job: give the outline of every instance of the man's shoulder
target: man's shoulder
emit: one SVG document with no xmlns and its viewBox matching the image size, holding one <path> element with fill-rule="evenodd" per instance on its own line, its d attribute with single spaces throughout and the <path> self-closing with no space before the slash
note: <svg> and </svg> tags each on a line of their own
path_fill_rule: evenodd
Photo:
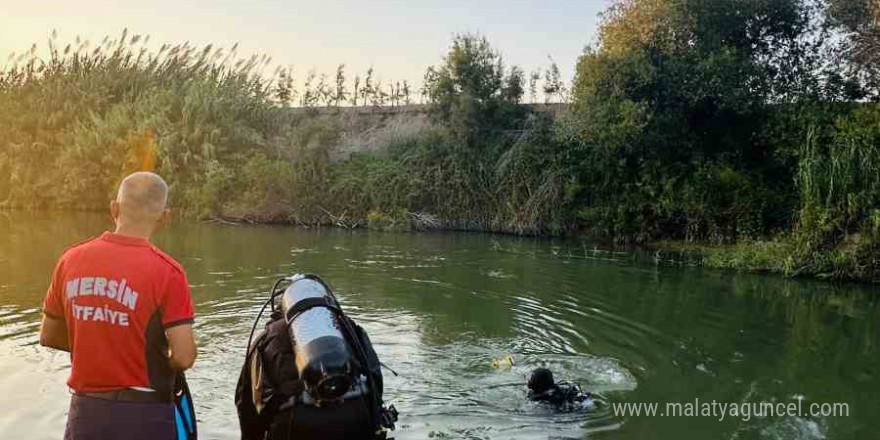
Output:
<svg viewBox="0 0 880 440">
<path fill-rule="evenodd" d="M 180 274 L 186 274 L 183 266 L 172 257 L 154 245 L 150 247 L 154 255 L 158 257 L 158 259 L 162 264 L 167 265 L 169 269 Z"/>
<path fill-rule="evenodd" d="M 75 256 L 82 251 L 94 245 L 96 241 L 101 237 L 99 236 L 94 236 L 69 246 L 64 249 L 61 256 L 61 259 L 68 259 Z"/>
</svg>

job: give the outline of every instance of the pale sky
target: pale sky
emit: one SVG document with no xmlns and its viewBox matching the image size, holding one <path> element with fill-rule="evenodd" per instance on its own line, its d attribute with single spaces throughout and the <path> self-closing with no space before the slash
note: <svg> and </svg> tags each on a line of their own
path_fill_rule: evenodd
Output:
<svg viewBox="0 0 880 440">
<path fill-rule="evenodd" d="M 134 34 L 150 35 L 152 44 L 190 42 L 200 46 L 210 43 L 229 48 L 237 41 L 240 55 L 266 54 L 272 57 L 274 65 L 292 65 L 299 83 L 310 68 L 332 75 L 338 63 L 346 63 L 349 78 L 373 65 L 382 80 L 408 80 L 420 85 L 426 67 L 439 63 L 455 32 L 480 32 L 504 55 L 506 65 L 517 64 L 529 71 L 548 65 L 547 56 L 553 56 L 568 80 L 572 77 L 577 56 L 585 46 L 594 42 L 599 13 L 609 5 L 611 0 L 315 0 L 115 0 L 0 0 L 0 66 L 4 65 L 10 52 L 22 52 L 35 43 L 44 48 L 50 31 L 57 29 L 62 46 L 79 35 L 93 42 L 99 42 L 106 35 L 116 36 L 126 27 Z"/>
</svg>

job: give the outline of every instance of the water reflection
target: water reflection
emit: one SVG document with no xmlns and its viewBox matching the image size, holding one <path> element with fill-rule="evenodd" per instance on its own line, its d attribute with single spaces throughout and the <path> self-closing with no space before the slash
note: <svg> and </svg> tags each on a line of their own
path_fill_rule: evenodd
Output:
<svg viewBox="0 0 880 440">
<path fill-rule="evenodd" d="M 274 227 L 240 227 L 177 223 L 156 242 L 182 262 L 189 273 L 199 316 L 196 327 L 202 348 L 198 366 L 191 375 L 205 438 L 232 439 L 239 437 L 232 396 L 250 325 L 274 278 L 296 272 L 318 272 L 335 287 L 347 311 L 367 328 L 381 357 L 401 375 L 388 377 L 386 394 L 403 413 L 396 438 L 542 438 L 695 439 L 716 438 L 759 439 L 866 438 L 880 427 L 874 416 L 880 409 L 877 344 L 880 318 L 875 289 L 688 269 L 668 269 L 633 263 L 625 256 L 595 252 L 565 241 L 518 239 L 471 234 L 375 234 L 334 230 L 314 231 Z M 56 215 L 0 214 L 0 354 L 0 432 L 16 432 L 17 426 L 45 426 L 36 435 L 29 427 L 28 438 L 57 438 L 64 427 L 66 357 L 34 346 L 40 302 L 55 261 L 65 247 L 108 228 L 105 217 L 85 214 Z M 813 402 L 848 402 L 852 411 L 849 418 L 772 418 L 744 422 L 736 419 L 615 417 L 607 406 L 590 413 L 554 414 L 525 400 L 523 384 L 531 367 L 548 364 L 560 375 L 601 393 L 609 402 L 731 402 L 788 401 L 800 395 Z M 508 370 L 493 370 L 490 362 L 509 353 L 516 355 L 519 364 Z M 14 396 L 35 393 L 23 403 Z"/>
</svg>

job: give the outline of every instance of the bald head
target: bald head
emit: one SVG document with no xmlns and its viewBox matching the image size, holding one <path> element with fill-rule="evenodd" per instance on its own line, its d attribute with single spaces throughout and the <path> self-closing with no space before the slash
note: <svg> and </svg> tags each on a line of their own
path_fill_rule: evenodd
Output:
<svg viewBox="0 0 880 440">
<path fill-rule="evenodd" d="M 119 206 L 119 216 L 123 221 L 135 223 L 152 223 L 161 218 L 166 208 L 168 189 L 166 182 L 157 174 L 148 172 L 136 172 L 126 177 L 120 185 L 117 195 L 116 201 Z"/>
</svg>

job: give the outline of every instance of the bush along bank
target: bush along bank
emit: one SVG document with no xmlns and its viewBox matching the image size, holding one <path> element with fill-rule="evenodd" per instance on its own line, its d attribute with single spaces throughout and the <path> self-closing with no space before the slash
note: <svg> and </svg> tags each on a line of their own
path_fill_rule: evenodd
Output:
<svg viewBox="0 0 880 440">
<path fill-rule="evenodd" d="M 17 58 L 0 73 L 0 191 L 1 206 L 61 209 L 102 209 L 119 179 L 131 170 L 152 169 L 166 176 L 172 186 L 174 207 L 190 217 L 399 230 L 455 229 L 542 235 L 577 234 L 626 246 L 676 242 L 700 249 L 705 266 L 868 281 L 880 280 L 877 245 L 880 241 L 880 118 L 877 44 L 867 44 L 876 34 L 877 5 L 859 0 L 743 2 L 731 0 L 617 0 L 603 15 L 596 43 L 580 56 L 570 84 L 553 64 L 539 77 L 503 63 L 501 55 L 481 36 L 466 34 L 454 38 L 447 55 L 427 71 L 420 91 L 426 104 L 409 113 L 410 87 L 380 86 L 372 72 L 351 82 L 338 70 L 335 81 L 309 75 L 305 91 L 295 90 L 287 70 L 270 78 L 262 72 L 268 61 L 257 57 L 241 60 L 221 49 L 180 46 L 149 49 L 138 36 L 123 35 L 94 48 L 81 41 L 63 48 L 53 42 L 44 61 L 31 52 Z M 397 110 L 366 126 L 345 104 Z M 565 102 L 562 111 L 521 104 L 539 90 L 547 102 Z"/>
</svg>

